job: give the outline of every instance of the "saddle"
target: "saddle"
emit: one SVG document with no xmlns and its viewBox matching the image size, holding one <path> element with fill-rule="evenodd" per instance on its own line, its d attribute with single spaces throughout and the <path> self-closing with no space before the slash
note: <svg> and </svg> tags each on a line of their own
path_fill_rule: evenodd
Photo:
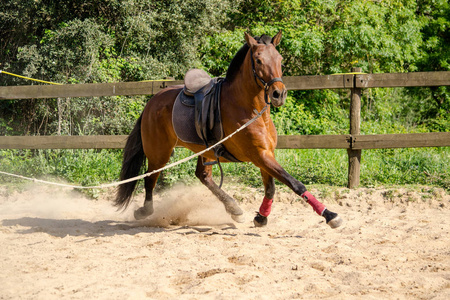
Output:
<svg viewBox="0 0 450 300">
<path fill-rule="evenodd" d="M 197 69 L 191 69 L 186 73 L 184 81 L 185 85 L 182 91 L 178 94 L 173 107 L 172 121 L 175 132 L 180 140 L 184 142 L 199 144 L 209 146 L 215 144 L 222 139 L 224 135 L 223 131 L 220 107 L 220 97 L 223 78 L 211 78 L 205 71 Z M 230 161 L 239 162 L 232 154 L 228 152 L 221 143 L 213 149 L 217 158 L 222 157 Z"/>
</svg>

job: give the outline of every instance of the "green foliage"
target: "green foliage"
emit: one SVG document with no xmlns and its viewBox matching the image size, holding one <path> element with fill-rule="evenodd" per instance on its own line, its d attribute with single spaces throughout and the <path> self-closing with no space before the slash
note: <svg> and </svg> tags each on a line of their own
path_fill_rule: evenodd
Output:
<svg viewBox="0 0 450 300">
<path fill-rule="evenodd" d="M 341 109 L 333 100 L 338 96 L 329 91 L 318 94 L 326 96 L 322 99 L 322 108 L 315 112 L 313 107 L 307 107 L 308 98 L 312 93 L 305 93 L 303 98 L 296 98 L 288 96 L 286 104 L 279 108 L 274 110 L 272 118 L 277 129 L 278 134 L 283 135 L 301 134 L 304 135 L 331 134 L 345 134 L 348 129 L 348 110 Z"/>
<path fill-rule="evenodd" d="M 227 13 L 231 6 L 231 1 L 207 0 L 171 1 L 132 0 L 123 2 L 115 0 L 105 2 L 79 1 L 25 1 L 8 0 L 0 2 L 0 43 L 3 50 L 0 54 L 0 62 L 12 72 L 44 80 L 65 83 L 86 83 L 149 80 L 170 77 L 180 77 L 190 68 L 200 65 L 197 48 L 205 41 L 206 37 L 219 31 L 228 20 Z M 111 134 L 128 132 L 134 120 L 127 116 L 137 117 L 136 108 L 142 108 L 142 97 L 135 97 L 133 101 L 128 97 L 105 97 L 101 99 L 78 98 L 73 99 L 10 101 L 0 103 L 0 121 L 7 125 L 0 130 L 5 134 L 15 134 L 21 132 L 28 134 Z M 24 80 L 6 76 L 0 76 L 0 84 L 27 84 Z M 22 116 L 20 120 L 15 118 L 19 115 Z"/>
<path fill-rule="evenodd" d="M 124 16 L 117 31 L 117 41 L 116 48 L 120 56 L 125 57 L 127 62 L 135 67 L 130 69 L 122 75 L 128 80 L 158 79 L 166 77 L 180 77 L 190 68 L 200 65 L 197 55 L 197 47 L 203 43 L 205 36 L 209 35 L 218 31 L 223 23 L 227 20 L 226 12 L 230 6 L 230 2 L 213 0 L 203 1 L 194 0 L 186 1 L 158 1 L 137 0 L 124 2 L 121 8 Z"/>
<path fill-rule="evenodd" d="M 424 19 L 417 15 L 417 8 L 416 1 L 409 0 L 399 1 L 359 1 L 337 0 L 324 1 L 312 0 L 282 1 L 263 1 L 247 1 L 242 3 L 240 8 L 231 16 L 236 21 L 232 24 L 239 28 L 249 28 L 253 34 L 269 33 L 274 34 L 279 29 L 283 29 L 283 38 L 280 51 L 284 57 L 286 68 L 285 75 L 324 74 L 346 72 L 353 66 L 361 66 L 364 72 L 400 72 L 417 70 L 414 64 L 417 59 L 421 57 L 422 35 L 421 30 L 426 23 Z"/>
<path fill-rule="evenodd" d="M 214 76 L 219 76 L 224 77 L 228 68 L 229 64 L 234 56 L 244 43 L 244 30 L 240 29 L 237 29 L 233 31 L 226 31 L 218 33 L 212 36 L 207 37 L 204 44 L 200 45 L 199 50 L 199 54 L 202 64 L 202 68 L 206 70 Z"/>
<path fill-rule="evenodd" d="M 81 21 L 77 19 L 61 23 L 58 30 L 45 30 L 43 38 L 39 41 L 39 45 L 29 45 L 19 48 L 19 52 L 17 56 L 18 60 L 26 66 L 23 71 L 24 75 L 32 77 L 38 75 L 38 77 L 44 76 L 52 81 L 66 83 L 76 83 L 93 82 L 98 77 L 96 73 L 100 55 L 101 49 L 111 47 L 113 42 L 109 35 L 102 32 L 101 27 L 94 20 L 88 19 Z"/>
<path fill-rule="evenodd" d="M 423 71 L 450 71 L 450 5 L 448 1 L 444 0 L 423 0 L 418 2 L 418 12 L 424 21 L 423 34 L 423 39 L 421 55 L 418 64 Z"/>
</svg>

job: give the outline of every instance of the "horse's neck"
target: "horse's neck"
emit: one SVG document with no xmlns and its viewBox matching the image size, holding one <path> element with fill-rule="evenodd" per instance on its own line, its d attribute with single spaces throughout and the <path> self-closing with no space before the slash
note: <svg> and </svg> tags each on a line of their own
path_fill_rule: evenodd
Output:
<svg viewBox="0 0 450 300">
<path fill-rule="evenodd" d="M 225 99 L 226 105 L 239 106 L 240 109 L 247 111 L 252 114 L 254 109 L 260 111 L 264 108 L 265 104 L 264 95 L 264 90 L 259 86 L 257 84 L 253 76 L 253 73 L 249 72 L 241 71 L 234 79 L 232 82 L 228 82 L 223 86 L 223 90 L 222 95 L 226 95 Z"/>
</svg>

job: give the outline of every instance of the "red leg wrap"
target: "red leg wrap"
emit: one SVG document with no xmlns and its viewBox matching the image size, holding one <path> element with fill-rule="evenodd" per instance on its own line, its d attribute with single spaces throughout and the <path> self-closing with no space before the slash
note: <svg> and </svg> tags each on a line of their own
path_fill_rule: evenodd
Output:
<svg viewBox="0 0 450 300">
<path fill-rule="evenodd" d="M 261 205 L 259 210 L 259 214 L 265 217 L 269 216 L 269 214 L 270 214 L 273 201 L 273 199 L 269 199 L 265 197 L 264 196 L 263 202 Z"/>
<path fill-rule="evenodd" d="M 301 195 L 312 207 L 317 214 L 322 215 L 325 209 L 326 209 L 325 205 L 318 201 L 310 192 L 307 191 Z"/>
</svg>

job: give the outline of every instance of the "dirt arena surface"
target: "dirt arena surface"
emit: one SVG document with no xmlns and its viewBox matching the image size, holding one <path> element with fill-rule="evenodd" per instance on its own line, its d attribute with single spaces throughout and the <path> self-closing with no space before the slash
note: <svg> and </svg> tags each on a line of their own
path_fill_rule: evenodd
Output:
<svg viewBox="0 0 450 300">
<path fill-rule="evenodd" d="M 246 223 L 235 224 L 224 211 L 222 204 L 202 186 L 177 187 L 159 194 L 155 200 L 155 214 L 142 222 L 133 221 L 132 214 L 135 203 L 124 213 L 117 212 L 111 203 L 112 194 L 99 200 L 90 200 L 82 194 L 69 190 L 34 185 L 17 191 L 0 186 L 0 299 L 280 299 L 450 299 L 450 196 L 443 189 L 424 187 L 382 188 L 349 190 L 344 188 L 320 187 L 310 190 L 332 210 L 337 211 L 343 218 L 345 223 L 341 228 L 333 230 L 293 193 L 284 190 L 277 193 L 268 226 L 264 228 L 254 228 L 252 220 L 263 196 L 261 190 L 228 186 L 224 188 L 238 199 L 246 213 Z M 141 193 L 134 198 L 140 203 L 144 200 Z"/>
</svg>

